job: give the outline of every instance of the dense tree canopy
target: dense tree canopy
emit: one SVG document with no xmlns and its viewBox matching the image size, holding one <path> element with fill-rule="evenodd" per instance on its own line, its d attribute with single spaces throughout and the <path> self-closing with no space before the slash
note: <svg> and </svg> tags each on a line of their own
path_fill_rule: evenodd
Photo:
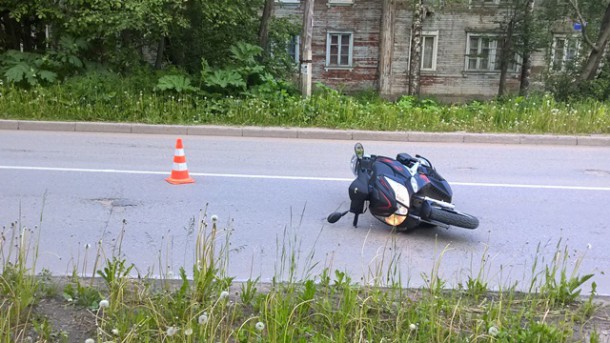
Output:
<svg viewBox="0 0 610 343">
<path fill-rule="evenodd" d="M 81 53 L 89 60 L 106 63 L 123 68 L 128 68 L 135 63 L 157 58 L 157 53 L 163 54 L 162 61 L 192 71 L 198 70 L 202 57 L 212 64 L 220 63 L 228 53 L 230 46 L 239 41 L 256 43 L 259 17 L 258 12 L 262 5 L 262 0 L 57 0 L 5 0 L 0 7 L 0 52 L 11 50 L 21 50 L 25 52 L 42 53 L 57 48 L 57 41 L 67 36 L 84 40 L 89 43 L 87 49 Z"/>
<path fill-rule="evenodd" d="M 560 98 L 570 98 L 576 96 L 595 97 L 601 99 L 607 99 L 610 95 L 610 74 L 607 70 L 608 64 L 607 44 L 610 38 L 610 1 L 606 0 L 539 0 L 537 4 L 539 20 L 549 22 L 546 26 L 551 33 L 559 32 L 567 27 L 572 29 L 572 34 L 568 38 L 576 49 L 576 57 L 559 72 L 556 71 L 550 75 L 546 82 L 548 89 Z"/>
<path fill-rule="evenodd" d="M 119 73 L 131 73 L 143 65 L 166 69 L 174 69 L 191 76 L 200 75 L 200 83 L 210 83 L 211 75 L 228 77 L 219 79 L 217 84 L 245 83 L 251 85 L 253 73 L 261 77 L 265 74 L 258 68 L 251 74 L 252 62 L 242 66 L 236 66 L 235 50 L 238 45 L 257 56 L 255 60 L 277 75 L 290 70 L 287 63 L 282 63 L 282 54 L 291 35 L 298 32 L 299 23 L 292 25 L 285 19 L 275 19 L 270 23 L 261 25 L 265 0 L 3 0 L 0 4 L 0 73 L 14 81 L 34 85 L 63 79 L 94 63 Z M 562 70 L 563 74 L 549 73 L 546 87 L 557 94 L 592 93 L 603 99 L 610 90 L 610 72 L 606 72 L 602 66 L 609 70 L 606 49 L 610 36 L 610 0 L 504 0 L 499 7 L 511 10 L 505 20 L 498 23 L 498 29 L 505 33 L 502 50 L 505 55 L 502 71 L 511 63 L 523 63 L 522 90 L 527 90 L 529 83 L 529 54 L 538 51 L 550 51 L 549 39 L 559 26 L 570 28 L 574 23 L 581 23 L 582 31 L 572 33 L 580 41 L 578 60 Z M 425 4 L 427 8 L 465 5 L 469 0 L 408 0 L 408 4 Z M 418 68 L 412 68 L 409 77 L 415 87 L 418 80 Z M 415 49 L 411 61 L 417 67 L 419 55 Z M 263 45 L 261 53 L 244 44 Z M 418 47 L 417 34 L 413 34 L 414 48 Z M 412 27 L 415 33 L 425 19 L 423 15 L 420 25 Z M 233 79 L 238 73 L 243 79 L 238 82 Z M 226 68 L 220 74 L 213 68 Z M 515 54 L 520 55 L 520 62 L 514 59 Z M 418 6 L 425 12 L 424 6 Z"/>
</svg>

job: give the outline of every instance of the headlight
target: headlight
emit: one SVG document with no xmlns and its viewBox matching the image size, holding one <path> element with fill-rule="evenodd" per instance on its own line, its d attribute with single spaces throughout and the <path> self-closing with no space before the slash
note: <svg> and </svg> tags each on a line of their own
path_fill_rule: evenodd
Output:
<svg viewBox="0 0 610 343">
<path fill-rule="evenodd" d="M 407 217 L 405 216 L 394 214 L 384 218 L 384 220 L 388 225 L 393 226 L 397 226 L 401 224 L 405 221 Z"/>
<path fill-rule="evenodd" d="M 408 208 L 410 205 L 410 195 L 407 188 L 403 185 L 387 177 L 385 177 L 386 180 L 390 186 L 393 190 L 395 194 L 396 199 L 399 203 Z"/>
</svg>

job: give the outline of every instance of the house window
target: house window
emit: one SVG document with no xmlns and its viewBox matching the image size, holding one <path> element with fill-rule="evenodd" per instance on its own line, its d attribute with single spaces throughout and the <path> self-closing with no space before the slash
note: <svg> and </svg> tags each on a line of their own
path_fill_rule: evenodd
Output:
<svg viewBox="0 0 610 343">
<path fill-rule="evenodd" d="M 466 71 L 499 71 L 501 66 L 501 59 L 502 55 L 501 46 L 501 42 L 497 36 L 489 35 L 468 34 L 467 40 L 466 67 Z M 517 64 L 515 62 L 518 57 L 516 56 L 509 62 L 508 71 L 516 71 Z"/>
<path fill-rule="evenodd" d="M 438 44 L 438 31 L 434 32 L 423 32 L 422 35 L 421 65 L 421 70 L 427 70 L 432 71 L 436 70 L 436 64 Z"/>
<path fill-rule="evenodd" d="M 336 67 L 334 68 L 352 67 L 353 33 L 341 32 L 328 32 L 327 37 L 326 66 L 331 68 Z"/>
<path fill-rule="evenodd" d="M 344 5 L 352 5 L 354 2 L 354 0 L 328 0 L 328 2 L 327 4 L 329 7 L 335 5 L 339 5 L 337 6 Z"/>
<path fill-rule="evenodd" d="M 551 67 L 553 71 L 565 71 L 567 66 L 575 61 L 578 54 L 579 45 L 577 40 L 571 39 L 565 35 L 555 35 L 553 38 L 552 54 L 551 58 L 552 62 Z"/>
<path fill-rule="evenodd" d="M 288 4 L 299 4 L 300 2 L 300 0 L 275 0 L 276 2 Z"/>
<path fill-rule="evenodd" d="M 300 36 L 298 35 L 294 35 L 289 42 L 287 48 L 288 55 L 290 56 L 291 61 L 295 62 L 297 64 L 301 63 L 300 62 Z"/>
</svg>

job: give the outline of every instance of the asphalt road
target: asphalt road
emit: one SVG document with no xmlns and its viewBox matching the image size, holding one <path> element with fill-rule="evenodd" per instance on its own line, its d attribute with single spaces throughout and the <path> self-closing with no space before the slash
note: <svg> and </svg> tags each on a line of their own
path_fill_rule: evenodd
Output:
<svg viewBox="0 0 610 343">
<path fill-rule="evenodd" d="M 439 143 L 363 142 L 366 152 L 393 156 L 398 152 L 418 153 L 429 158 L 454 188 L 454 202 L 460 210 L 479 216 L 480 228 L 472 231 L 457 228 L 420 230 L 407 234 L 397 234 L 365 213 L 358 228 L 352 228 L 350 217 L 330 226 L 324 218 L 337 208 L 348 209 L 347 188 L 352 177 L 349 166 L 354 141 L 332 140 L 196 136 L 183 137 L 189 170 L 196 184 L 172 185 L 164 181 L 171 171 L 176 135 L 21 131 L 0 131 L 0 222 L 8 240 L 11 221 L 41 233 L 36 269 L 47 268 L 54 274 L 90 273 L 95 262 L 96 245 L 101 240 L 105 256 L 120 253 L 143 274 L 159 275 L 170 270 L 177 276 L 180 265 L 190 272 L 194 258 L 195 232 L 192 225 L 204 213 L 219 216 L 221 242 L 226 231 L 230 234 L 230 256 L 227 274 L 241 280 L 260 276 L 262 280 L 317 275 L 324 269 L 348 271 L 354 281 L 367 283 L 397 281 L 409 286 L 421 286 L 435 273 L 453 287 L 481 274 L 491 284 L 527 289 L 534 274 L 531 267 L 551 263 L 556 251 L 566 248 L 570 256 L 566 266 L 568 273 L 576 266 L 580 275 L 595 273 L 598 294 L 610 295 L 610 244 L 608 203 L 610 199 L 610 151 L 609 147 Z M 8 254 L 8 245 L 4 244 L 4 259 Z M 591 291 L 587 283 L 583 293 Z"/>
</svg>

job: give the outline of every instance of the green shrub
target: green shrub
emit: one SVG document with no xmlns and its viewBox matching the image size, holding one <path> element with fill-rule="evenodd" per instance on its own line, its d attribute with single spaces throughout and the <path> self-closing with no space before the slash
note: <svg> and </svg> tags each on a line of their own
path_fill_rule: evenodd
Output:
<svg viewBox="0 0 610 343">
<path fill-rule="evenodd" d="M 44 54 L 11 50 L 7 51 L 0 55 L 0 75 L 7 83 L 21 87 L 34 87 L 40 85 L 48 85 L 60 81 L 69 76 L 74 75 L 83 70 L 85 64 L 78 55 L 80 51 L 86 47 L 87 43 L 82 39 L 74 39 L 64 35 L 59 41 L 57 50 L 51 50 Z"/>
</svg>

